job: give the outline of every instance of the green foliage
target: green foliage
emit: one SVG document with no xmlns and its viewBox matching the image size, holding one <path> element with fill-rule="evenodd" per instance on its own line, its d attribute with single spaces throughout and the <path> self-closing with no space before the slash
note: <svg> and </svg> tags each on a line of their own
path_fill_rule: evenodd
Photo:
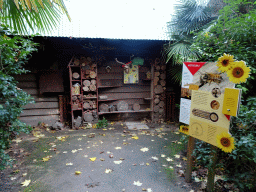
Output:
<svg viewBox="0 0 256 192">
<path fill-rule="evenodd" d="M 96 124 L 96 128 L 106 128 L 108 126 L 108 122 L 105 118 L 104 116 L 102 120 L 98 120 L 98 123 Z"/>
<path fill-rule="evenodd" d="M 19 120 L 19 116 L 23 109 L 22 106 L 27 104 L 33 102 L 32 97 L 21 89 L 17 87 L 17 81 L 15 81 L 13 75 L 16 75 L 29 72 L 22 67 L 28 61 L 31 56 L 32 52 L 38 50 L 34 47 L 37 45 L 30 40 L 18 36 L 12 37 L 5 36 L 9 31 L 5 26 L 1 25 L 0 30 L 0 91 L 0 156 L 0 169 L 3 169 L 5 165 L 9 165 L 9 156 L 3 151 L 8 148 L 10 144 L 12 139 L 21 132 L 28 133 L 32 128 Z"/>
</svg>

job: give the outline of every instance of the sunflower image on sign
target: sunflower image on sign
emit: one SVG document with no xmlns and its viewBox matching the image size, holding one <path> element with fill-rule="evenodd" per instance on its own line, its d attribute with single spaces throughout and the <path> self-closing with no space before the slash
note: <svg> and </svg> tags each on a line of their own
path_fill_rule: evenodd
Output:
<svg viewBox="0 0 256 192">
<path fill-rule="evenodd" d="M 233 64 L 233 63 L 235 60 L 233 58 L 234 56 L 227 54 L 224 53 L 224 55 L 222 57 L 218 58 L 217 65 L 219 69 L 218 70 L 222 72 L 225 72 L 229 70 Z"/>
<path fill-rule="evenodd" d="M 236 61 L 232 58 L 235 56 L 227 54 L 224 53 L 224 54 L 222 57 L 218 58 L 217 64 L 218 68 L 218 70 L 222 72 L 226 72 L 228 77 L 230 81 L 236 84 L 239 84 L 243 82 L 246 82 L 246 80 L 249 76 L 250 72 L 250 67 L 247 67 L 244 61 Z"/>
<path fill-rule="evenodd" d="M 234 143 L 234 139 L 230 134 L 226 132 L 222 132 L 221 134 L 217 135 L 216 140 L 217 138 L 217 143 L 219 148 L 225 152 L 231 153 L 234 148 L 235 148 Z"/>
<path fill-rule="evenodd" d="M 187 125 L 181 125 L 179 131 L 185 134 L 188 134 L 189 130 L 189 126 Z"/>
<path fill-rule="evenodd" d="M 244 61 L 235 61 L 231 69 L 227 71 L 227 74 L 231 82 L 238 84 L 242 82 L 246 82 L 246 79 L 249 77 L 250 69 L 251 68 L 247 67 Z"/>
</svg>

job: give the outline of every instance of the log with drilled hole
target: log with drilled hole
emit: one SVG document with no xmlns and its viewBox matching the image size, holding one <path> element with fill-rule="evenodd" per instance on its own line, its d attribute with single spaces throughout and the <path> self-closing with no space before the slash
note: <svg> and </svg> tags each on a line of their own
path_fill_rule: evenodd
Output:
<svg viewBox="0 0 256 192">
<path fill-rule="evenodd" d="M 156 98 L 154 101 L 155 104 L 158 104 L 160 102 L 159 98 Z"/>
<path fill-rule="evenodd" d="M 99 111 L 102 112 L 108 112 L 109 110 L 109 106 L 106 104 L 105 103 L 101 103 L 99 106 Z"/>
<path fill-rule="evenodd" d="M 84 85 L 83 89 L 86 93 L 87 92 L 90 90 L 89 87 L 85 86 Z"/>
<path fill-rule="evenodd" d="M 83 107 L 85 109 L 89 109 L 90 107 L 90 103 L 88 102 L 84 102 Z"/>
<path fill-rule="evenodd" d="M 133 110 L 135 111 L 139 111 L 140 109 L 140 104 L 136 103 L 134 103 L 133 106 Z"/>
<path fill-rule="evenodd" d="M 91 80 L 91 84 L 94 85 L 96 85 L 96 80 L 92 79 L 94 80 Z"/>
<path fill-rule="evenodd" d="M 155 94 L 159 94 L 164 92 L 163 87 L 161 85 L 157 85 L 154 90 L 155 92 Z"/>
<path fill-rule="evenodd" d="M 96 91 L 96 85 L 91 85 L 89 86 L 90 90 L 91 91 Z"/>
<path fill-rule="evenodd" d="M 128 103 L 124 101 L 120 101 L 117 105 L 117 110 L 120 111 L 127 111 L 128 109 Z"/>
<path fill-rule="evenodd" d="M 88 80 L 84 80 L 83 83 L 83 85 L 89 87 L 91 84 L 92 83 Z"/>
</svg>

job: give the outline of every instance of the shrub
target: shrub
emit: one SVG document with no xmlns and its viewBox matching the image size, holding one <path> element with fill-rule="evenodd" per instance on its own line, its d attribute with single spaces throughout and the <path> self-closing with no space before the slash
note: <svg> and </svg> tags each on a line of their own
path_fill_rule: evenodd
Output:
<svg viewBox="0 0 256 192">
<path fill-rule="evenodd" d="M 0 161 L 0 169 L 4 169 L 5 165 L 10 165 L 9 157 L 4 150 L 8 148 L 10 144 L 12 139 L 21 132 L 28 133 L 32 128 L 19 120 L 19 116 L 23 109 L 22 106 L 27 104 L 33 102 L 32 97 L 21 89 L 17 87 L 17 82 L 12 75 L 16 75 L 28 72 L 28 70 L 25 70 L 23 66 L 28 61 L 30 56 L 32 52 L 37 50 L 35 47 L 37 44 L 32 41 L 28 38 L 26 39 L 17 35 L 12 37 L 6 35 L 11 33 L 8 30 L 5 26 L 1 25 L 0 30 L 0 70 Z"/>
</svg>

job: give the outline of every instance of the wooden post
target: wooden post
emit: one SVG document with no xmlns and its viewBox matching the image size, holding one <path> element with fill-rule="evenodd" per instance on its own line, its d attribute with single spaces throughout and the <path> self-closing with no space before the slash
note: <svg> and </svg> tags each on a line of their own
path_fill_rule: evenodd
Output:
<svg viewBox="0 0 256 192">
<path fill-rule="evenodd" d="M 59 106 L 60 118 L 60 122 L 63 123 L 64 121 L 63 110 L 64 112 L 63 101 L 63 95 L 59 95 Z"/>
<path fill-rule="evenodd" d="M 207 188 L 206 189 L 207 192 L 213 192 L 214 190 L 214 185 L 215 171 L 215 167 L 217 160 L 217 147 L 212 145 L 211 146 L 211 163 L 212 163 L 208 170 Z"/>
<path fill-rule="evenodd" d="M 189 137 L 188 145 L 187 154 L 187 166 L 185 174 L 185 180 L 188 184 L 189 183 L 192 181 L 192 154 L 194 149 L 195 139 L 194 137 L 190 136 Z"/>
</svg>

